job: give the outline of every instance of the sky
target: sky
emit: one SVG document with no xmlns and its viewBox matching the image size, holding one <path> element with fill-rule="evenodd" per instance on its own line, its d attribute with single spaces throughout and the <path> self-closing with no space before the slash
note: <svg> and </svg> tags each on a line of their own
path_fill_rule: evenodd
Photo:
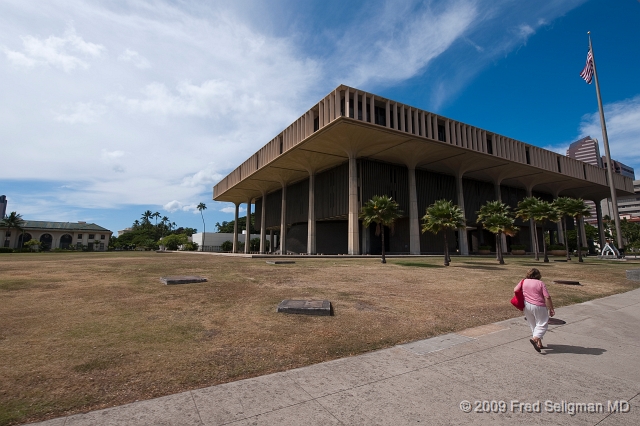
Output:
<svg viewBox="0 0 640 426">
<path fill-rule="evenodd" d="M 514 0 L 381 1 L 306 0 L 234 1 L 157 0 L 153 1 L 3 0 L 0 6 L 0 195 L 8 196 L 7 212 L 18 211 L 24 219 L 96 223 L 115 232 L 131 225 L 146 210 L 159 213 L 181 226 L 203 229 L 202 217 L 196 207 L 201 201 L 208 207 L 203 213 L 207 231 L 214 231 L 216 222 L 233 220 L 233 204 L 212 201 L 213 186 L 341 83 L 563 154 L 570 143 L 586 135 L 599 139 L 604 153 L 595 87 L 580 78 L 588 50 L 587 30 L 591 32 L 612 157 L 640 171 L 640 31 L 640 0 L 552 0 L 534 3 Z"/>
</svg>

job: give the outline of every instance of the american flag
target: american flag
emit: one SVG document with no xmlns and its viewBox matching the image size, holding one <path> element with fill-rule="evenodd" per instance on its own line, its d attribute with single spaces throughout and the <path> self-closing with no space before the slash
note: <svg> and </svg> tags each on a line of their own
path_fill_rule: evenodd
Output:
<svg viewBox="0 0 640 426">
<path fill-rule="evenodd" d="M 593 72 L 593 58 L 591 50 L 589 49 L 587 57 L 586 64 L 580 75 L 588 84 L 591 84 L 592 80 Z"/>
</svg>

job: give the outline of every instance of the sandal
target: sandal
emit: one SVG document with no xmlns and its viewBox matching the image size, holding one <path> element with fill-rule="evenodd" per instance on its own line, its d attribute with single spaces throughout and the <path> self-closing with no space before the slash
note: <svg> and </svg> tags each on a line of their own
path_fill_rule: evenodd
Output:
<svg viewBox="0 0 640 426">
<path fill-rule="evenodd" d="M 533 346 L 535 350 L 539 353 L 541 352 L 541 350 L 537 343 L 537 342 L 532 339 L 530 339 L 530 342 Z"/>
</svg>

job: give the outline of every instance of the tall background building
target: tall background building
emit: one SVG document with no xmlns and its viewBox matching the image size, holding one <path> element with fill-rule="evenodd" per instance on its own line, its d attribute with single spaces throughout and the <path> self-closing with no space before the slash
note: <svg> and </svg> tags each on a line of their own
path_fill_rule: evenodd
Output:
<svg viewBox="0 0 640 426">
<path fill-rule="evenodd" d="M 598 167 L 607 169 L 608 166 L 606 157 L 600 155 L 598 140 L 587 136 L 579 140 L 570 144 L 566 154 L 568 157 L 573 158 Z M 625 218 L 640 217 L 640 181 L 634 181 L 634 196 L 622 197 L 618 197 L 618 208 L 620 217 Z M 635 180 L 635 174 L 634 169 L 618 161 L 612 159 L 613 168 L 613 172 Z M 590 207 L 591 213 L 591 217 L 585 219 L 586 223 L 594 224 L 597 222 L 595 209 L 595 204 L 591 201 L 585 200 L 586 204 Z M 601 201 L 603 215 L 607 215 L 611 217 L 612 213 L 611 199 L 608 198 Z"/>
<path fill-rule="evenodd" d="M 5 217 L 6 213 L 7 202 L 6 197 L 7 196 L 3 195 L 1 196 L 0 197 L 0 219 L 2 219 Z"/>
</svg>

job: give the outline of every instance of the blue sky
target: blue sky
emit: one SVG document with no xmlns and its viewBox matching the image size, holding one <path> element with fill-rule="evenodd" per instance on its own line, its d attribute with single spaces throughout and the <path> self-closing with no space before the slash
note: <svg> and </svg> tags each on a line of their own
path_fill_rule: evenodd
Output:
<svg viewBox="0 0 640 426">
<path fill-rule="evenodd" d="M 312 1 L 124 1 L 96 2 L 77 0 L 30 1 L 6 0 L 0 4 L 0 136 L 3 162 L 0 166 L 0 194 L 8 195 L 8 210 L 20 212 L 26 220 L 91 221 L 115 231 L 127 227 L 146 210 L 158 211 L 180 225 L 203 229 L 197 203 L 206 202 L 207 231 L 217 222 L 233 219 L 232 205 L 212 201 L 212 186 L 340 83 L 344 83 L 532 144 L 564 153 L 569 143 L 586 135 L 602 140 L 594 85 L 588 85 L 578 76 L 586 60 L 589 29 L 592 34 L 613 158 L 640 170 L 640 31 L 640 2 L 636 0 L 580 0 L 525 2 L 518 0 L 385 1 L 347 2 L 336 0 Z"/>
</svg>

